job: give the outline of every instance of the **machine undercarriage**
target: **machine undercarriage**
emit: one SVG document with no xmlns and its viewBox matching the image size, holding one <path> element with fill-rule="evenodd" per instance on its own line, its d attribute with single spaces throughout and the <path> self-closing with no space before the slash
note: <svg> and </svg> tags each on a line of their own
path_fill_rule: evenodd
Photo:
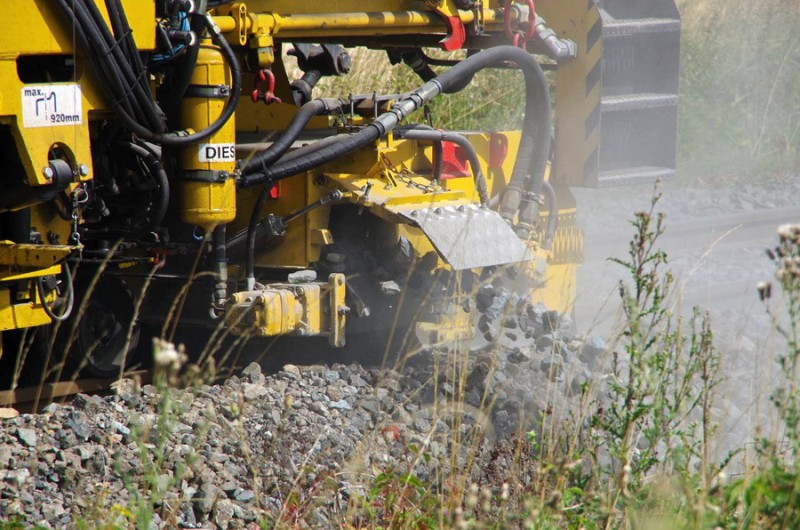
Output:
<svg viewBox="0 0 800 530">
<path fill-rule="evenodd" d="M 279 1 L 97 0 L 7 1 L 9 11 L 20 14 L 1 34 L 0 156 L 4 167 L 0 197 L 0 329 L 3 335 L 2 384 L 15 387 L 24 376 L 42 381 L 74 377 L 80 372 L 113 377 L 146 359 L 151 337 L 198 339 L 206 356 L 217 346 L 280 337 L 320 337 L 314 347 L 374 349 L 379 354 L 419 344 L 445 344 L 467 339 L 476 329 L 474 293 L 484 283 L 515 285 L 525 302 L 542 301 L 558 311 L 569 311 L 583 242 L 569 188 L 665 177 L 673 172 L 679 19 L 672 0 L 637 2 L 539 1 L 389 0 L 372 4 L 368 12 L 355 0 L 337 0 L 325 4 Z M 480 71 L 517 68 L 521 73 L 523 127 L 518 131 L 456 131 L 435 129 L 425 124 L 424 111 L 433 99 L 461 91 Z M 420 77 L 418 89 L 389 95 L 376 86 L 367 94 L 317 94 L 320 78 L 347 75 L 353 66 L 348 46 L 385 50 L 387 62 L 404 63 Z M 645 68 L 657 68 L 669 82 L 645 86 Z M 284 48 L 296 57 L 299 73 L 291 78 L 284 64 Z M 445 50 L 447 59 L 432 59 L 430 48 Z"/>
</svg>

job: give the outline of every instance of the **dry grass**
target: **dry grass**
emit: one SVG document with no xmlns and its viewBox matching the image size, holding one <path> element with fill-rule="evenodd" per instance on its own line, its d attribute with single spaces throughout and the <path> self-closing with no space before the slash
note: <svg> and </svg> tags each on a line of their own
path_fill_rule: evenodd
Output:
<svg viewBox="0 0 800 530">
<path fill-rule="evenodd" d="M 748 182 L 756 175 L 793 175 L 800 169 L 800 93 L 796 90 L 800 82 L 800 7 L 795 0 L 768 0 L 757 2 L 742 0 L 716 0 L 698 1 L 679 0 L 683 21 L 680 140 L 680 161 L 684 176 L 714 182 L 735 180 Z"/>
</svg>

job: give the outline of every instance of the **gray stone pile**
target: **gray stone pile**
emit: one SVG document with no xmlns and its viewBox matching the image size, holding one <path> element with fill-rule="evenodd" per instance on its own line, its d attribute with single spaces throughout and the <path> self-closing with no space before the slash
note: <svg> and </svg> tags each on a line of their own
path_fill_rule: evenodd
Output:
<svg viewBox="0 0 800 530">
<path fill-rule="evenodd" d="M 298 527 L 322 528 L 338 525 L 346 516 L 348 506 L 364 496 L 379 473 L 413 473 L 435 489 L 455 474 L 477 481 L 485 474 L 494 445 L 565 414 L 606 346 L 600 339 L 581 341 L 571 336 L 568 317 L 531 304 L 514 317 L 505 316 L 512 300 L 504 290 L 485 287 L 481 296 L 484 326 L 491 330 L 468 347 L 425 351 L 393 369 L 366 368 L 358 365 L 305 366 L 286 365 L 276 374 L 264 374 L 256 363 L 221 384 L 180 390 L 125 381 L 110 397 L 79 395 L 68 405 L 49 405 L 39 414 L 0 419 L 0 520 L 15 520 L 48 528 L 74 528 L 82 522 L 147 523 L 150 528 L 257 528 L 260 522 L 297 519 Z"/>
</svg>

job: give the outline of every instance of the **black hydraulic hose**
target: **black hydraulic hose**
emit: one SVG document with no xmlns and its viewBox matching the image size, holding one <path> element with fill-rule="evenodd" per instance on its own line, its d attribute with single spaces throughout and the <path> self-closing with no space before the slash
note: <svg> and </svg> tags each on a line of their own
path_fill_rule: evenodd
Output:
<svg viewBox="0 0 800 530">
<path fill-rule="evenodd" d="M 260 220 L 260 212 L 267 199 L 274 184 L 273 182 L 269 182 L 263 188 L 251 213 L 247 231 L 246 250 L 245 277 L 247 284 L 247 290 L 252 289 L 255 281 L 255 267 L 254 262 L 256 233 L 259 220 Z"/>
<path fill-rule="evenodd" d="M 147 94 L 138 91 L 137 76 L 131 72 L 130 66 L 121 54 L 102 17 L 94 6 L 94 16 L 81 0 L 75 0 L 71 8 L 66 0 L 58 0 L 63 10 L 72 17 L 76 32 L 90 61 L 102 78 L 111 103 L 121 116 L 127 115 L 127 119 L 137 123 L 130 115 L 136 115 L 138 119 L 144 120 L 146 116 L 141 106 L 153 105 Z"/>
<path fill-rule="evenodd" d="M 124 142 L 122 146 L 131 151 L 143 161 L 150 171 L 153 178 L 157 181 L 161 191 L 154 212 L 149 221 L 148 225 L 148 229 L 152 230 L 160 226 L 168 210 L 170 195 L 170 187 L 167 175 L 155 153 L 144 147 L 130 142 Z"/>
<path fill-rule="evenodd" d="M 273 182 L 314 169 L 373 143 L 395 127 L 400 120 L 421 107 L 441 92 L 450 93 L 458 91 L 463 85 L 464 79 L 469 79 L 478 71 L 488 67 L 501 67 L 511 60 L 522 70 L 526 88 L 525 118 L 519 152 L 501 211 L 512 211 L 506 218 L 511 219 L 518 209 L 524 190 L 540 194 L 550 147 L 550 133 L 551 123 L 549 90 L 542 69 L 533 57 L 524 50 L 511 46 L 501 46 L 483 51 L 469 57 L 400 100 L 387 112 L 359 131 L 332 144 L 320 148 L 303 157 L 294 157 L 289 160 L 281 160 L 267 170 L 252 174 L 240 181 L 239 186 L 244 188 L 268 182 Z M 532 176 L 530 190 L 525 190 L 525 180 L 530 172 Z"/>
<path fill-rule="evenodd" d="M 80 12 L 86 11 L 91 19 L 88 23 L 104 46 L 99 49 L 103 56 L 108 58 L 117 71 L 122 73 L 122 78 L 125 82 L 126 91 L 117 97 L 128 97 L 128 93 L 133 95 L 137 104 L 134 108 L 142 115 L 150 127 L 160 131 L 163 126 L 159 119 L 158 110 L 151 96 L 147 85 L 142 83 L 146 74 L 143 69 L 136 72 L 129 60 L 125 55 L 119 41 L 115 37 L 108 28 L 99 10 L 93 1 L 75 0 L 75 9 Z M 124 36 L 120 38 L 127 40 Z"/>
<path fill-rule="evenodd" d="M 198 57 L 200 48 L 199 41 L 193 46 L 188 46 L 185 54 L 176 67 L 172 85 L 169 91 L 162 101 L 163 108 L 166 108 L 171 117 L 177 116 L 180 102 L 185 94 L 191 83 L 191 79 Z M 198 35 L 202 32 L 205 26 L 205 16 L 192 13 L 190 21 L 190 30 Z"/>
<path fill-rule="evenodd" d="M 457 145 L 463 149 L 467 155 L 471 168 L 476 187 L 480 200 L 482 206 L 488 207 L 489 202 L 487 182 L 479 161 L 477 153 L 473 145 L 463 136 L 457 133 L 420 128 L 397 128 L 394 133 L 395 138 L 403 138 L 411 140 L 419 140 L 435 142 L 449 142 Z"/>
<path fill-rule="evenodd" d="M 343 156 L 372 144 L 385 134 L 385 129 L 374 121 L 354 134 L 348 135 L 335 143 L 327 145 L 310 152 L 304 157 L 294 157 L 289 160 L 282 160 L 266 170 L 248 175 L 249 178 L 243 178 L 238 185 L 245 188 L 264 183 L 272 183 L 285 178 L 314 169 Z"/>
<path fill-rule="evenodd" d="M 337 99 L 317 99 L 304 104 L 299 108 L 291 122 L 276 141 L 266 149 L 254 155 L 248 160 L 242 161 L 241 168 L 243 174 L 249 174 L 260 170 L 264 171 L 284 154 L 298 138 L 308 123 L 313 117 L 329 113 L 341 108 L 342 102 Z"/>
<path fill-rule="evenodd" d="M 62 322 L 69 318 L 73 310 L 75 297 L 74 290 L 74 284 L 70 268 L 68 263 L 64 263 L 63 266 L 67 291 L 66 294 L 66 306 L 61 314 L 56 314 L 54 310 L 48 306 L 45 298 L 46 294 L 44 290 L 44 282 L 43 277 L 37 277 L 36 282 L 36 286 L 42 307 L 46 314 L 55 322 Z"/>
<path fill-rule="evenodd" d="M 303 146 L 290 152 L 289 152 L 280 158 L 280 162 L 285 162 L 306 156 L 310 153 L 317 151 L 322 148 L 333 144 L 342 140 L 349 135 L 344 133 L 326 137 Z"/>
<path fill-rule="evenodd" d="M 220 49 L 231 71 L 232 87 L 230 96 L 219 117 L 205 129 L 190 134 L 172 133 L 163 133 L 157 106 L 148 90 L 145 94 L 138 83 L 144 72 L 134 73 L 107 27 L 94 6 L 95 18 L 82 0 L 57 0 L 63 11 L 71 17 L 78 36 L 92 65 L 105 83 L 109 99 L 118 115 L 131 131 L 145 140 L 172 147 L 184 147 L 198 142 L 214 134 L 233 116 L 241 94 L 241 68 L 233 50 L 218 28 L 209 17 L 204 17 L 204 25 Z M 156 124 L 143 125 L 141 121 L 156 121 Z"/>
<path fill-rule="evenodd" d="M 422 80 L 426 82 L 436 77 L 436 73 L 431 69 L 424 55 L 422 54 L 420 49 L 405 49 L 401 51 L 400 56 L 403 62 L 413 70 Z"/>
<path fill-rule="evenodd" d="M 142 61 L 135 44 L 132 39 L 132 31 L 129 25 L 123 8 L 118 0 L 104 0 L 111 24 L 111 28 L 117 44 L 132 67 L 134 71 L 140 71 L 144 70 Z M 140 85 L 146 88 L 147 79 L 141 78 L 138 81 Z"/>
<path fill-rule="evenodd" d="M 443 149 L 442 140 L 432 142 L 433 148 L 432 173 L 431 179 L 437 183 L 441 181 L 443 169 Z M 418 124 L 409 127 L 415 129 L 435 131 L 438 130 L 428 125 Z"/>
<path fill-rule="evenodd" d="M 332 145 L 351 135 L 348 134 L 337 134 L 339 135 L 329 136 L 291 151 L 287 153 L 278 160 L 282 163 L 305 157 L 312 153 L 318 151 L 324 147 Z M 238 180 L 237 185 L 240 188 L 247 188 L 264 183 L 263 174 L 259 173 L 248 175 L 244 175 Z"/>
<path fill-rule="evenodd" d="M 111 19 L 115 37 L 124 47 L 124 51 L 129 61 L 133 66 L 134 72 L 145 72 L 144 65 L 133 37 L 132 31 L 120 0 L 106 0 L 106 5 Z M 150 96 L 150 90 L 147 77 L 144 75 L 139 75 L 138 81 L 144 93 Z M 157 126 L 163 126 L 160 110 L 154 101 L 151 106 L 156 112 Z M 147 98 L 152 101 L 151 97 Z"/>
<path fill-rule="evenodd" d="M 465 59 L 436 78 L 441 84 L 443 93 L 450 93 L 461 84 L 461 80 L 484 68 L 502 66 L 509 61 L 515 63 L 523 74 L 526 92 L 525 115 L 521 139 L 518 154 L 509 184 L 501 202 L 500 213 L 510 223 L 519 209 L 523 196 L 527 194 L 541 195 L 544 184 L 544 177 L 550 149 L 551 133 L 550 94 L 543 70 L 533 56 L 524 50 L 513 46 L 500 46 L 485 50 Z M 532 225 L 535 221 L 533 215 L 537 212 L 532 212 L 520 221 Z M 525 182 L 529 174 L 531 179 Z"/>
<path fill-rule="evenodd" d="M 90 40 L 90 36 L 84 28 L 84 24 L 78 14 L 68 5 L 67 0 L 56 0 L 64 13 L 71 18 L 76 35 L 82 47 L 87 51 L 86 55 L 93 69 L 106 83 L 101 83 L 101 87 L 109 101 L 113 102 L 117 99 L 115 94 L 125 89 L 121 84 L 121 76 L 117 75 L 114 71 L 110 70 L 108 64 L 101 61 L 97 55 L 89 52 L 98 48 L 101 44 L 96 42 L 96 35 L 92 33 L 92 40 Z M 117 112 L 133 112 L 129 100 L 123 99 L 118 101 Z"/>
</svg>

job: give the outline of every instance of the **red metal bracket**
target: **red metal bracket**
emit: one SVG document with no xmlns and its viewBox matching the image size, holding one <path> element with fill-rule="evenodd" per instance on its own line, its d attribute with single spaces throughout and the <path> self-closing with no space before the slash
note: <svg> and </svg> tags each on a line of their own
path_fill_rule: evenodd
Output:
<svg viewBox="0 0 800 530">
<path fill-rule="evenodd" d="M 437 11 L 444 19 L 448 32 L 447 37 L 446 37 L 438 43 L 442 49 L 446 51 L 454 51 L 462 48 L 466 39 L 466 30 L 459 16 L 450 16 L 438 10 Z"/>
</svg>

